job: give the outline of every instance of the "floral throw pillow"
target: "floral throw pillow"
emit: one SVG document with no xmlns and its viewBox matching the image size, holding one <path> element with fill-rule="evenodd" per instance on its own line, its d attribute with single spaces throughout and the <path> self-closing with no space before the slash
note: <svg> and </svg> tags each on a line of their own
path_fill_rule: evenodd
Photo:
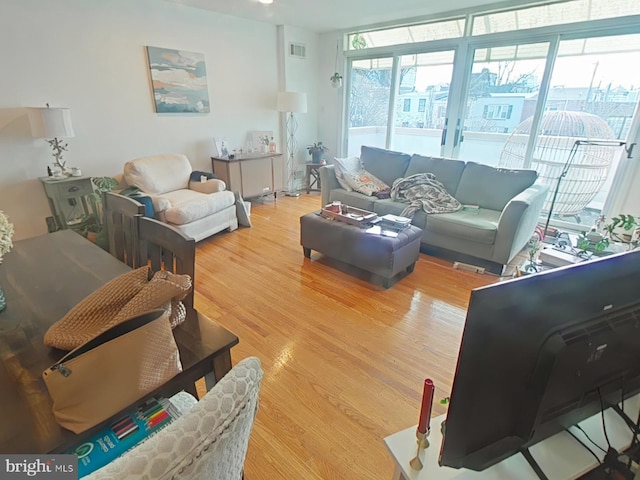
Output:
<svg viewBox="0 0 640 480">
<path fill-rule="evenodd" d="M 349 173 L 345 174 L 344 179 L 351 187 L 354 190 L 365 195 L 370 196 L 374 195 L 382 190 L 389 189 L 389 186 L 372 174 L 363 169 L 361 169 L 353 173 Z"/>
<path fill-rule="evenodd" d="M 349 173 L 354 173 L 359 170 L 363 168 L 359 158 L 357 157 L 338 158 L 336 157 L 333 162 L 335 174 L 338 181 L 342 188 L 348 191 L 353 191 L 352 187 L 346 182 L 344 176 Z"/>
</svg>

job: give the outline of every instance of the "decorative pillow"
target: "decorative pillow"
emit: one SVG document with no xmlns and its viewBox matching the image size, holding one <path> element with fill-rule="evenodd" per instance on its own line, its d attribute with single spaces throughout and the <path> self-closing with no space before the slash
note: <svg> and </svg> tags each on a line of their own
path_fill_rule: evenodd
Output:
<svg viewBox="0 0 640 480">
<path fill-rule="evenodd" d="M 344 179 L 351 187 L 354 190 L 365 195 L 371 196 L 383 190 L 391 188 L 372 174 L 363 169 L 361 169 L 353 173 L 348 173 L 344 175 Z"/>
<path fill-rule="evenodd" d="M 357 157 L 335 158 L 335 156 L 333 161 L 335 172 L 336 177 L 338 181 L 342 188 L 348 191 L 353 191 L 353 189 L 345 180 L 344 175 L 350 173 L 354 173 L 357 171 L 363 169 L 359 158 Z"/>
</svg>

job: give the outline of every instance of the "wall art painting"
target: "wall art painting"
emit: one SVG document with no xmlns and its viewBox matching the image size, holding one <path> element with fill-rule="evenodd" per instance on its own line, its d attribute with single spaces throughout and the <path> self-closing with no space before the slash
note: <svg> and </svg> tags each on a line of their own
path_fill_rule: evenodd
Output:
<svg viewBox="0 0 640 480">
<path fill-rule="evenodd" d="M 147 46 L 147 51 L 156 111 L 158 113 L 210 113 L 210 108 L 204 54 L 170 49 Z"/>
</svg>

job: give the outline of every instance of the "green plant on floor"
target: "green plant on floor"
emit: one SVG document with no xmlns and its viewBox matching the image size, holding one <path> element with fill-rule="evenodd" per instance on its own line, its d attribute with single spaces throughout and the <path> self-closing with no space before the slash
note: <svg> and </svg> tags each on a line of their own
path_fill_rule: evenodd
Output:
<svg viewBox="0 0 640 480">
<path fill-rule="evenodd" d="M 108 251 L 108 239 L 104 220 L 103 197 L 104 193 L 112 191 L 119 186 L 119 182 L 115 178 L 109 177 L 91 177 L 91 181 L 94 187 L 94 191 L 88 196 L 88 201 L 91 206 L 93 213 L 83 219 L 81 231 L 85 236 L 89 236 L 89 232 L 96 234 L 96 244 L 102 248 Z"/>
</svg>

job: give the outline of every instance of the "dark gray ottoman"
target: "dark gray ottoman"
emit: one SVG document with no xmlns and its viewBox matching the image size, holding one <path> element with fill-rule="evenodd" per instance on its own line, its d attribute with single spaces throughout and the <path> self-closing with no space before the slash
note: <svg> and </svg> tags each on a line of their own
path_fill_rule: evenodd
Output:
<svg viewBox="0 0 640 480">
<path fill-rule="evenodd" d="M 422 230 L 412 225 L 401 231 L 396 238 L 366 233 L 364 229 L 339 221 L 327 219 L 315 212 L 300 217 L 300 242 L 303 248 L 305 257 L 310 258 L 311 250 L 319 252 L 332 258 L 381 276 L 385 288 L 389 287 L 391 278 L 402 271 L 412 272 L 419 255 Z"/>
</svg>

